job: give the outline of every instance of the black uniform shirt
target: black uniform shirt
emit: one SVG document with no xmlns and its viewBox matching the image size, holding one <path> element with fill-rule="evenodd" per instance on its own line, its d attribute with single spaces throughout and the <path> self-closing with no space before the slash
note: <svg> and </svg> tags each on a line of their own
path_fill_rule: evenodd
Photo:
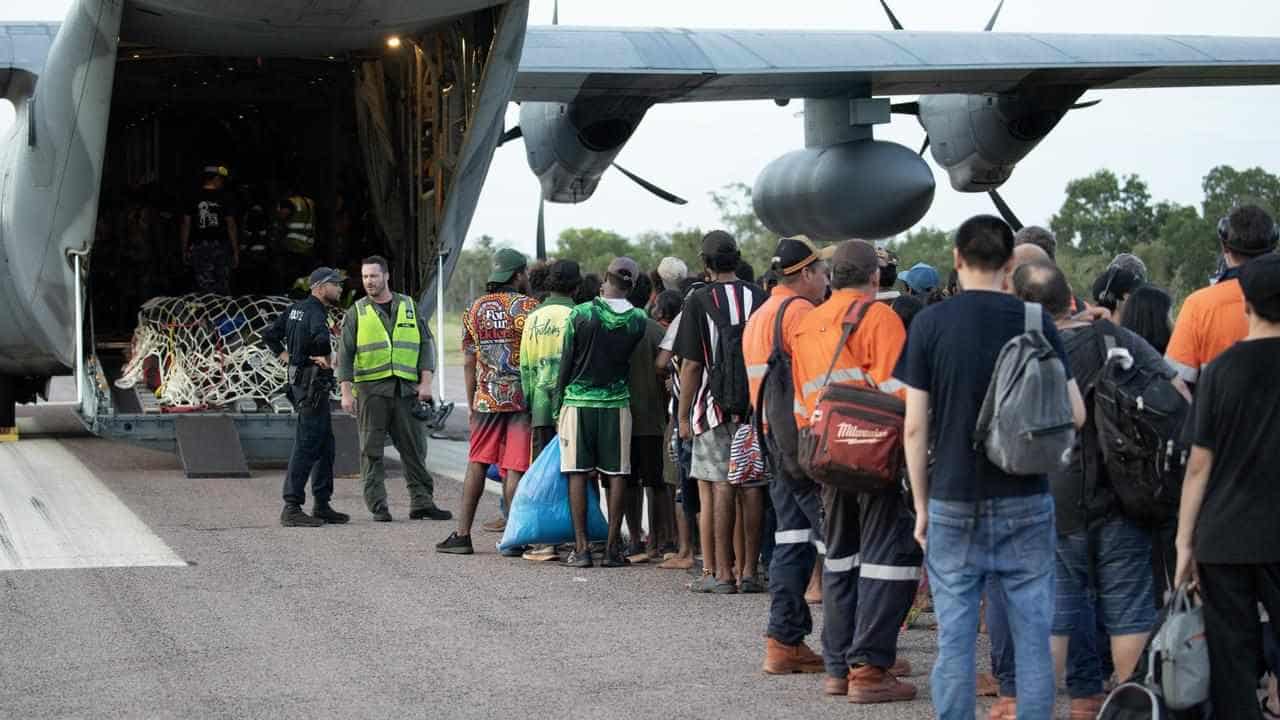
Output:
<svg viewBox="0 0 1280 720">
<path fill-rule="evenodd" d="M 311 364 L 309 358 L 315 356 L 328 356 L 332 352 L 326 306 L 314 296 L 309 296 L 286 310 L 263 332 L 263 340 L 272 351 L 278 354 L 287 348 L 290 366 L 301 367 Z"/>
</svg>

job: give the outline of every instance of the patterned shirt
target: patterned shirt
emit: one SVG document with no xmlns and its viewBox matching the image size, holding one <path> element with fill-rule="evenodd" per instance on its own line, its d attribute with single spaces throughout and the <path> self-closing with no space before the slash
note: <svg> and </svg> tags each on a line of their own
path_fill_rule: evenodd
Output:
<svg viewBox="0 0 1280 720">
<path fill-rule="evenodd" d="M 573 303 L 569 297 L 551 295 L 528 317 L 524 327 L 521 345 L 520 363 L 523 391 L 531 416 L 531 427 L 554 427 L 560 403 L 555 391 L 559 379 L 564 331 Z"/>
<path fill-rule="evenodd" d="M 472 411 L 484 413 L 523 412 L 527 407 L 521 385 L 520 364 L 520 349 L 522 333 L 527 316 L 537 305 L 537 300 L 509 289 L 480 296 L 463 315 L 462 352 L 475 360 L 476 386 Z"/>
</svg>

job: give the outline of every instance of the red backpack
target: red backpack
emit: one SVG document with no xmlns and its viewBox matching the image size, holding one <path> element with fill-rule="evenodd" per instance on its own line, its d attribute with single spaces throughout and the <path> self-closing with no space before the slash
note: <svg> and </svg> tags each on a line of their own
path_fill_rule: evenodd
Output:
<svg viewBox="0 0 1280 720">
<path fill-rule="evenodd" d="M 897 487 L 905 461 L 903 446 L 905 403 L 894 395 L 881 391 L 870 376 L 857 368 L 841 371 L 840 382 L 831 382 L 834 367 L 847 342 L 857 329 L 874 300 L 868 298 L 857 301 L 846 314 L 843 331 L 810 419 L 810 426 L 800 432 L 800 463 L 812 479 L 825 485 L 851 493 L 884 491 Z"/>
</svg>

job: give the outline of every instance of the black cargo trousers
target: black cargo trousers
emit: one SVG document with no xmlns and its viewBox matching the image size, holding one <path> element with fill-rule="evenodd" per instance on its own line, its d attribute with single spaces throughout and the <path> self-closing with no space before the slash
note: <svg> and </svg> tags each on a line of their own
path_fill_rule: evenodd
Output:
<svg viewBox="0 0 1280 720">
<path fill-rule="evenodd" d="M 848 493 L 823 486 L 822 495 L 827 555 L 823 567 L 823 654 L 829 676 L 844 678 L 852 666 L 865 664 L 887 669 L 896 662 L 897 636 L 913 601 L 921 574 L 923 553 L 913 536 L 914 524 L 904 494 L 897 489 L 881 493 Z"/>
</svg>

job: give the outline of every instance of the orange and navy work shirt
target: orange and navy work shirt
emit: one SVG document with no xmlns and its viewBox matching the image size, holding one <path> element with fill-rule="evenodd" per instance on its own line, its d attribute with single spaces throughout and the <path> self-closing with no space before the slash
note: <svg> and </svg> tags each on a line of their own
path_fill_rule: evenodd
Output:
<svg viewBox="0 0 1280 720">
<path fill-rule="evenodd" d="M 1216 284 L 1194 292 L 1185 301 L 1178 316 L 1166 353 L 1166 360 L 1184 381 L 1195 383 L 1202 370 L 1222 352 L 1247 336 L 1248 329 L 1243 292 L 1235 273 L 1231 273 Z"/>
<path fill-rule="evenodd" d="M 796 396 L 795 416 L 799 428 L 807 427 L 821 390 L 827 383 L 827 373 L 843 332 L 843 322 L 853 304 L 866 296 L 856 291 L 846 289 L 835 291 L 828 300 L 808 313 L 799 324 L 791 338 L 793 379 Z M 866 382 L 869 377 L 881 390 L 905 398 L 906 386 L 891 376 L 906 341 L 906 330 L 899 316 L 885 303 L 873 302 L 858 328 L 841 349 L 830 376 L 831 382 Z"/>
<path fill-rule="evenodd" d="M 780 284 L 773 289 L 769 298 L 749 319 L 743 333 L 743 352 L 750 388 L 751 401 L 753 409 L 759 396 L 761 384 L 768 367 L 768 361 L 774 347 L 774 331 L 778 312 L 788 298 L 797 298 L 788 305 L 782 323 L 781 350 L 789 355 L 793 354 L 790 338 L 801 322 L 814 308 L 811 302 L 784 285 Z"/>
</svg>

